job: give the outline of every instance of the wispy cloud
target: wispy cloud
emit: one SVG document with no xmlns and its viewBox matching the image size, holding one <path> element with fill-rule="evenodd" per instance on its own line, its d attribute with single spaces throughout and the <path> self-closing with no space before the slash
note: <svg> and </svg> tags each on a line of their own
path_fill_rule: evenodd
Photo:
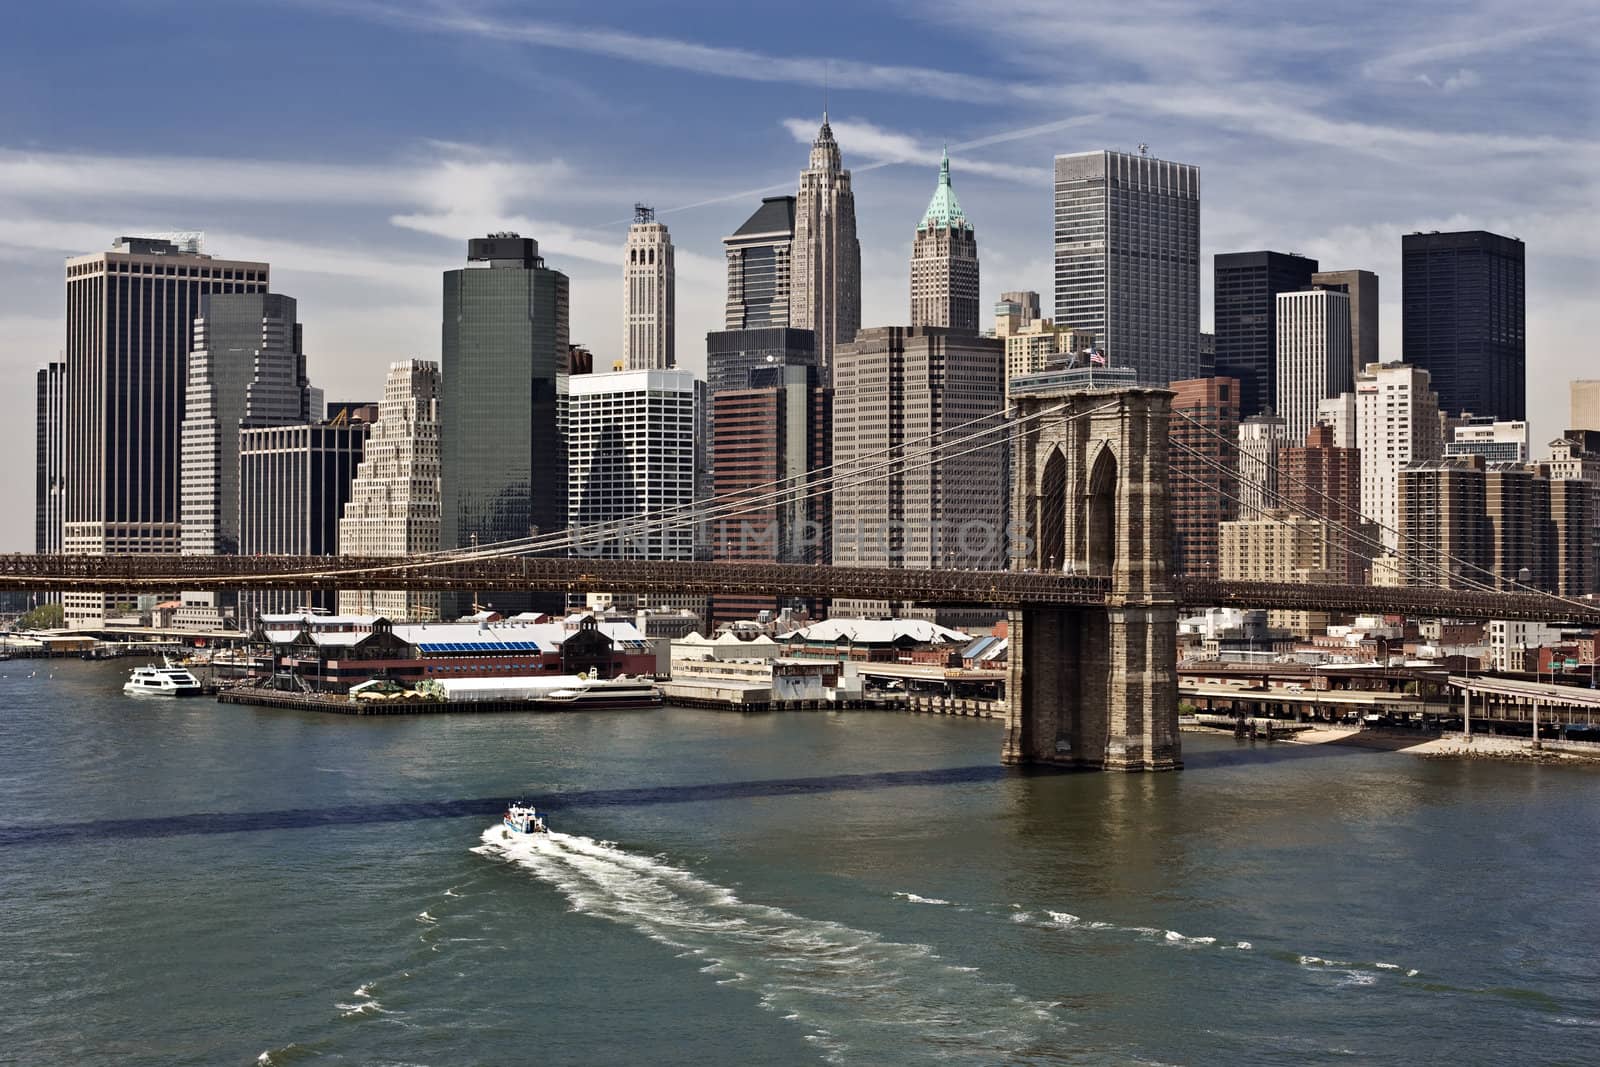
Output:
<svg viewBox="0 0 1600 1067">
<path fill-rule="evenodd" d="M 455 5 L 408 8 L 386 3 L 355 0 L 332 5 L 332 9 L 405 27 L 576 52 L 689 73 L 749 81 L 889 92 L 964 102 L 1012 93 L 1012 83 L 963 73 L 910 66 L 871 63 L 826 56 L 799 56 L 712 45 L 671 37 L 492 14 Z"/>
</svg>

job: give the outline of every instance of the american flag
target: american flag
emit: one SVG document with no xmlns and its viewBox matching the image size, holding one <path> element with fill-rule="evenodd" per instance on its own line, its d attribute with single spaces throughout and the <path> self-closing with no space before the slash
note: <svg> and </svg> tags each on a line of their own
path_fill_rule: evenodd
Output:
<svg viewBox="0 0 1600 1067">
<path fill-rule="evenodd" d="M 1089 352 L 1090 365 L 1106 365 L 1106 357 L 1099 349 L 1094 349 Z"/>
</svg>

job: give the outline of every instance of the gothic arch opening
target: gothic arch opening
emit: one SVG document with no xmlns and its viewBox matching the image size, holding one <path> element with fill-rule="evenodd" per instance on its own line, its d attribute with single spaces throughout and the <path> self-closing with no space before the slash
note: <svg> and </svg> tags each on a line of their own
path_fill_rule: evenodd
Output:
<svg viewBox="0 0 1600 1067">
<path fill-rule="evenodd" d="M 1089 573 L 1099 575 L 1111 575 L 1116 563 L 1116 534 L 1115 523 L 1118 471 L 1116 459 L 1109 448 L 1104 448 L 1095 461 L 1087 485 L 1085 534 L 1087 539 L 1086 552 Z"/>
<path fill-rule="evenodd" d="M 1039 489 L 1038 538 L 1038 565 L 1042 570 L 1063 570 L 1066 566 L 1066 543 L 1067 469 L 1066 459 L 1060 448 L 1052 448 L 1044 467 Z"/>
</svg>

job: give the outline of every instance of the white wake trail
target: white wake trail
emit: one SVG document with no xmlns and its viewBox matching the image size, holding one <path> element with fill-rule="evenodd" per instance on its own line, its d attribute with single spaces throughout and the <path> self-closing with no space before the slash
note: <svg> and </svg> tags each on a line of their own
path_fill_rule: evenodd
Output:
<svg viewBox="0 0 1600 1067">
<path fill-rule="evenodd" d="M 944 963 L 927 945 L 893 942 L 872 932 L 741 900 L 733 891 L 669 863 L 580 836 L 557 833 L 507 837 L 498 826 L 485 831 L 478 852 L 508 859 L 560 890 L 573 910 L 623 924 L 701 961 L 719 983 L 749 986 L 765 1007 L 806 1028 L 806 1039 L 833 1063 L 877 1063 L 918 1050 L 916 1058 L 953 1063 L 988 1063 L 1023 1060 L 1067 1062 L 1066 1026 L 1051 1005 L 1028 1001 L 1010 987 L 984 978 L 969 968 Z"/>
</svg>

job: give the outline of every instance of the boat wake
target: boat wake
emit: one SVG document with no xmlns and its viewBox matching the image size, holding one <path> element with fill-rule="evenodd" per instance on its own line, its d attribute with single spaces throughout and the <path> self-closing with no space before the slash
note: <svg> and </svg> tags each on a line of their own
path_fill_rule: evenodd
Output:
<svg viewBox="0 0 1600 1067">
<path fill-rule="evenodd" d="M 1054 1005 L 1029 1001 L 1010 987 L 941 960 L 928 946 L 889 941 L 874 933 L 741 900 L 734 892 L 663 860 L 636 854 L 590 838 L 554 832 L 505 838 L 498 826 L 486 831 L 477 852 L 510 860 L 560 890 L 574 911 L 621 923 L 703 962 L 701 970 L 723 983 L 755 990 L 763 1006 L 806 1028 L 806 1040 L 836 1064 L 939 1060 L 947 1063 L 1070 1062 L 1065 1023 Z"/>
</svg>

